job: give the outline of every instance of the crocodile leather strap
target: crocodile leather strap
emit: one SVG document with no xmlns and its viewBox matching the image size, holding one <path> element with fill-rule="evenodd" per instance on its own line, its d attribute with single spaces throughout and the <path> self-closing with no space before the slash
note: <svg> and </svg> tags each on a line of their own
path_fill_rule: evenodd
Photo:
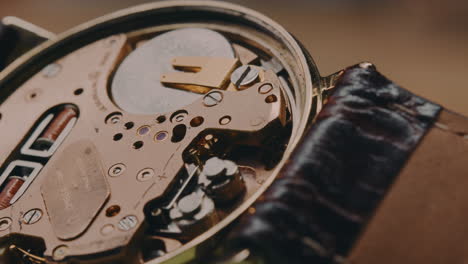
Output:
<svg viewBox="0 0 468 264">
<path fill-rule="evenodd" d="M 405 199 L 386 200 L 396 191 L 395 184 L 405 175 L 419 174 L 420 169 L 431 172 L 430 167 L 444 162 L 443 140 L 438 135 L 444 126 L 450 127 L 444 135 L 454 135 L 461 131 L 468 131 L 468 122 L 463 119 L 465 126 L 460 131 L 440 120 L 445 110 L 439 106 L 413 94 L 396 85 L 376 71 L 375 67 L 366 62 L 344 70 L 327 102 L 315 122 L 308 131 L 275 182 L 242 220 L 232 234 L 231 246 L 235 248 L 247 248 L 270 263 L 346 263 L 349 255 L 358 263 L 384 263 L 374 256 L 368 256 L 367 250 L 380 241 L 380 250 L 385 250 L 385 241 L 381 235 L 392 235 L 378 227 L 379 223 L 374 224 L 382 213 L 381 222 L 392 223 L 392 213 L 405 214 L 398 211 L 398 203 L 406 203 Z M 431 153 L 423 157 L 428 148 L 426 142 L 434 137 L 438 141 Z M 417 184 L 408 179 L 409 183 L 404 182 L 409 200 L 422 197 L 411 197 L 411 184 Z M 409 211 L 419 205 L 415 200 L 405 209 Z M 377 225 L 374 232 L 366 228 Z M 408 160 L 415 165 L 408 169 Z M 379 205 L 391 203 L 386 209 Z M 398 260 L 385 263 L 404 263 Z M 465 169 L 468 165 L 458 164 Z M 419 191 L 424 192 L 424 188 L 420 186 Z M 401 229 L 402 234 L 407 230 Z"/>
<path fill-rule="evenodd" d="M 375 215 L 349 256 L 350 263 L 365 264 L 423 263 L 427 264 L 468 263 L 468 231 L 466 227 L 468 216 L 468 119 L 464 117 L 446 110 L 442 110 L 434 126 L 429 132 L 406 164 L 393 186 L 376 212 Z"/>
</svg>

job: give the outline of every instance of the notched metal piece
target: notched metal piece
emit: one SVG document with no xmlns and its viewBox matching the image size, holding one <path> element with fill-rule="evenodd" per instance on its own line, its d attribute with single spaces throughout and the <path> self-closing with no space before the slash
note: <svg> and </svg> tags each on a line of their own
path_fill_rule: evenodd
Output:
<svg viewBox="0 0 468 264">
<path fill-rule="evenodd" d="M 186 90 L 197 93 L 208 93 L 212 88 L 221 89 L 225 89 L 228 84 L 230 75 L 239 64 L 239 60 L 237 59 L 218 57 L 177 57 L 172 60 L 172 64 L 174 68 L 186 72 L 176 72 L 166 73 L 161 76 L 161 81 L 165 86 Z"/>
<path fill-rule="evenodd" d="M 232 46 L 235 51 L 237 56 L 242 64 L 245 65 L 256 63 L 259 61 L 259 56 L 248 49 L 244 47 L 237 44 L 233 44 Z"/>
<path fill-rule="evenodd" d="M 51 161 L 49 170 L 44 174 L 44 181 L 41 186 L 41 191 L 54 232 L 59 239 L 66 240 L 72 239 L 80 235 L 86 230 L 109 197 L 110 191 L 106 178 L 100 163 L 101 159 L 93 143 L 88 140 L 81 140 L 67 147 L 55 162 Z"/>
<path fill-rule="evenodd" d="M 337 80 L 341 77 L 344 72 L 343 70 L 337 72 L 332 74 L 325 77 L 322 77 L 320 81 L 321 87 L 321 95 L 323 100 L 327 99 L 331 92 L 335 87 Z"/>
</svg>

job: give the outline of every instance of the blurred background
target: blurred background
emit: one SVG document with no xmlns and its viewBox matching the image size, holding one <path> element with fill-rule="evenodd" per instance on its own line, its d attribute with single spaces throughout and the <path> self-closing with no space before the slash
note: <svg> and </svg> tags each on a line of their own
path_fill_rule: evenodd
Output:
<svg viewBox="0 0 468 264">
<path fill-rule="evenodd" d="M 238 3 L 257 10 L 272 18 L 284 26 L 304 43 L 314 58 L 323 76 L 330 74 L 350 65 L 363 61 L 374 62 L 382 73 L 406 88 L 421 95 L 446 106 L 455 111 L 468 115 L 468 85 L 465 79 L 468 75 L 468 1 L 448 0 L 271 0 L 234 0 L 229 2 Z M 0 0 L 0 16 L 14 15 L 29 21 L 56 33 L 62 32 L 78 24 L 119 9 L 151 1 L 145 0 Z"/>
</svg>

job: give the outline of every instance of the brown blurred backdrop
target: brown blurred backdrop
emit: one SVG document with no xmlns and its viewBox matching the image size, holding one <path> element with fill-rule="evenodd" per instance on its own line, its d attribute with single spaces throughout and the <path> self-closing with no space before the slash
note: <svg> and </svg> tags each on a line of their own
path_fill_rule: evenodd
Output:
<svg viewBox="0 0 468 264">
<path fill-rule="evenodd" d="M 455 111 L 468 115 L 468 86 L 464 78 L 468 75 L 468 2 L 455 0 L 272 0 L 229 0 L 258 10 L 276 20 L 301 40 L 310 51 L 324 76 L 352 64 L 365 60 L 375 63 L 382 72 L 408 89 L 444 105 Z M 59 33 L 88 20 L 122 8 L 151 1 L 143 0 L 0 0 L 0 16 L 12 15 L 20 17 L 54 32 Z"/>
</svg>

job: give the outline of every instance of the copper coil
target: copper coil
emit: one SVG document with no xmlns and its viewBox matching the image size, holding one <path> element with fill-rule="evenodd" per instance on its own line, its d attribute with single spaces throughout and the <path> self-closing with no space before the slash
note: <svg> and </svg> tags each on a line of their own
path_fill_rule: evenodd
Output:
<svg viewBox="0 0 468 264">
<path fill-rule="evenodd" d="M 9 207 L 11 201 L 16 194 L 24 183 L 26 181 L 22 178 L 17 176 L 12 176 L 7 179 L 7 184 L 6 182 L 5 186 L 0 193 L 0 210 L 4 209 Z"/>
<path fill-rule="evenodd" d="M 78 114 L 76 108 L 72 106 L 65 106 L 63 110 L 57 114 L 47 128 L 41 135 L 37 140 L 35 144 L 37 146 L 41 149 L 45 149 L 46 150 L 52 146 L 68 124 L 71 119 L 75 118 Z"/>
</svg>

